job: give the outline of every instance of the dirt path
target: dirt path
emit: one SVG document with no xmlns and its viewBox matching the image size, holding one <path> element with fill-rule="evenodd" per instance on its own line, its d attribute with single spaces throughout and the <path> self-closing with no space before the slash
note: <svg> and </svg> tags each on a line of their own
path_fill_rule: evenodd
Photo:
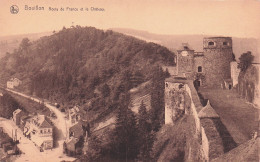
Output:
<svg viewBox="0 0 260 162">
<path fill-rule="evenodd" d="M 209 99 L 212 106 L 219 115 L 223 124 L 224 124 L 235 141 L 238 145 L 247 141 L 251 139 L 252 137 L 252 133 L 254 133 L 257 129 L 258 113 L 258 109 L 257 109 L 253 106 L 250 104 L 246 103 L 246 101 L 238 96 L 236 92 L 232 90 L 228 90 L 200 89 L 199 91 L 205 99 Z"/>
</svg>

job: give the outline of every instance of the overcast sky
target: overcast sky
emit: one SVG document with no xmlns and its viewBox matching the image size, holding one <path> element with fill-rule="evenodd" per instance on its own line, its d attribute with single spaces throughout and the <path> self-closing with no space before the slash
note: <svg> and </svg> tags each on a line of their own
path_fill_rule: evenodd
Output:
<svg viewBox="0 0 260 162">
<path fill-rule="evenodd" d="M 43 32 L 47 31 L 60 30 L 63 26 L 70 27 L 74 21 L 74 25 L 89 26 L 93 26 L 101 29 L 105 29 L 117 27 L 138 29 L 160 34 L 205 34 L 244 37 L 251 37 L 260 38 L 260 1 L 241 0 L 237 1 L 217 1 L 207 0 L 201 1 L 161 0 L 73 0 L 0 0 L 0 36 L 17 34 Z M 66 11 L 66 7 L 87 8 L 93 7 L 104 8 L 104 12 L 89 12 L 84 11 L 72 12 Z M 25 5 L 32 6 L 43 6 L 45 11 L 25 11 Z M 16 4 L 19 8 L 19 14 L 10 14 L 10 6 Z M 64 7 L 65 11 L 51 12 L 47 9 L 50 7 Z"/>
</svg>

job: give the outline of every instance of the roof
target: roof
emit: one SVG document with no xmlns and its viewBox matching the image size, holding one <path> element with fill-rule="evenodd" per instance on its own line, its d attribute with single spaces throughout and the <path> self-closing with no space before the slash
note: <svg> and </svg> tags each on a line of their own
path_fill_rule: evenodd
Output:
<svg viewBox="0 0 260 162">
<path fill-rule="evenodd" d="M 206 106 L 201 109 L 203 110 L 200 110 L 199 114 L 198 112 L 198 117 L 201 118 L 219 118 L 219 116 L 216 112 L 212 107 L 209 101 L 209 99 Z"/>
<path fill-rule="evenodd" d="M 163 70 L 166 71 L 166 68 L 172 77 L 173 74 L 174 75 L 178 75 L 178 70 L 177 66 L 162 66 Z"/>
<path fill-rule="evenodd" d="M 21 109 L 17 109 L 12 113 L 15 115 L 23 111 Z"/>
<path fill-rule="evenodd" d="M 208 39 L 221 38 L 231 38 L 233 37 L 228 37 L 219 36 L 215 37 L 204 37 L 204 39 Z"/>
<path fill-rule="evenodd" d="M 78 123 L 69 128 L 69 132 L 74 132 L 74 137 L 76 138 L 80 138 L 80 136 L 83 136 L 84 132 L 82 127 L 82 123 L 80 122 L 78 122 Z"/>
<path fill-rule="evenodd" d="M 33 136 L 30 138 L 33 138 L 33 140 L 36 144 L 36 145 L 40 146 L 46 141 L 53 141 L 53 138 L 51 136 L 43 137 Z"/>
<path fill-rule="evenodd" d="M 182 44 L 178 49 L 178 51 L 186 50 L 190 50 L 194 51 L 190 46 L 188 43 L 182 43 Z"/>
<path fill-rule="evenodd" d="M 165 81 L 166 82 L 179 83 L 187 83 L 187 78 L 183 77 L 168 77 L 170 78 L 166 78 Z"/>
<path fill-rule="evenodd" d="M 73 108 L 69 109 L 69 114 L 74 115 L 72 114 L 77 114 L 80 110 L 78 106 L 74 106 Z"/>
<path fill-rule="evenodd" d="M 222 155 L 217 158 L 212 160 L 212 162 L 216 162 L 231 161 L 237 162 L 235 161 L 259 161 L 258 152 L 258 142 L 260 142 L 260 141 L 256 141 L 260 139 L 252 139 L 242 144 L 228 152 Z"/>
<path fill-rule="evenodd" d="M 34 119 L 32 119 L 35 123 L 34 124 L 41 128 L 48 128 L 52 127 L 52 126 L 48 120 L 47 122 L 47 117 L 46 119 L 45 115 L 38 115 L 32 118 Z"/>
<path fill-rule="evenodd" d="M 71 151 L 75 151 L 75 146 L 78 141 L 78 139 L 74 138 L 69 139 L 66 143 L 67 149 Z"/>
<path fill-rule="evenodd" d="M 71 138 L 65 143 L 68 145 L 75 145 L 79 140 L 75 138 Z"/>
</svg>

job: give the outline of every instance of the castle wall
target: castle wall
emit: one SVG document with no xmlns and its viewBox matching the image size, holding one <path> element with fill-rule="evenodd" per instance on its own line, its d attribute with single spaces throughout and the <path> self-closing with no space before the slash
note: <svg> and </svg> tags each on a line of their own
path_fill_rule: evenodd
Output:
<svg viewBox="0 0 260 162">
<path fill-rule="evenodd" d="M 188 96 L 184 98 L 184 104 L 185 112 L 187 115 L 187 122 L 189 126 L 186 139 L 185 157 L 185 161 L 209 161 L 209 159 L 213 159 L 220 155 L 224 153 L 223 144 L 217 129 L 211 117 L 200 119 L 198 114 L 203 108 L 200 101 L 199 97 L 195 88 L 192 80 L 188 80 L 176 78 L 167 78 L 165 82 L 165 123 L 168 124 L 174 125 L 174 120 L 172 120 L 174 115 L 175 114 L 171 112 L 176 112 L 176 108 L 172 102 L 172 97 L 177 97 L 171 95 L 175 94 L 170 92 L 175 91 L 180 91 L 180 84 L 182 89 L 185 93 L 184 97 L 186 95 Z"/>
<path fill-rule="evenodd" d="M 170 124 L 174 125 L 173 124 L 177 114 L 177 108 L 176 104 L 179 104 L 176 102 L 179 102 L 181 95 L 180 97 L 178 93 L 179 91 L 179 86 L 183 83 L 177 83 L 167 82 L 166 80 L 165 85 L 165 124 Z"/>
<path fill-rule="evenodd" d="M 187 76 L 184 74 L 188 73 L 192 73 L 193 72 L 194 52 L 193 50 L 189 50 L 187 51 L 178 51 L 177 63 L 178 69 L 178 75 L 181 76 Z M 183 52 L 188 52 L 186 53 L 187 55 L 185 56 L 181 53 Z"/>
<path fill-rule="evenodd" d="M 199 57 L 194 57 L 194 72 L 198 72 L 198 67 L 201 66 L 202 68 L 202 73 L 205 71 L 204 66 L 204 57 L 202 56 L 197 56 Z"/>
<path fill-rule="evenodd" d="M 205 129 L 201 126 L 201 124 L 200 120 L 198 116 L 198 112 L 202 109 L 202 106 L 199 100 L 199 98 L 195 89 L 192 82 L 187 83 L 189 84 L 185 84 L 185 89 L 189 95 L 191 100 L 191 105 L 189 110 L 190 118 L 189 122 L 192 136 L 187 141 L 187 146 L 189 147 L 185 162 L 186 161 L 209 161 L 209 141 L 206 135 Z"/>
<path fill-rule="evenodd" d="M 232 52 L 233 54 L 232 47 L 232 39 L 229 37 L 210 37 L 208 38 L 204 38 L 203 42 L 204 54 L 205 79 L 206 85 L 209 87 L 221 87 L 221 84 L 223 84 L 224 79 L 230 79 L 231 77 L 231 72 L 230 63 L 232 60 Z"/>
<path fill-rule="evenodd" d="M 238 83 L 238 78 L 240 70 L 237 66 L 238 66 L 238 63 L 236 61 L 232 61 L 230 64 L 231 70 L 231 76 L 233 87 L 235 87 Z"/>
</svg>

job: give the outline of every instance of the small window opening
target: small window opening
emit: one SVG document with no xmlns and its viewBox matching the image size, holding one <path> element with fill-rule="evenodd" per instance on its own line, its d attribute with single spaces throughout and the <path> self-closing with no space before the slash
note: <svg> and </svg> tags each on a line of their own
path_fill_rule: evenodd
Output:
<svg viewBox="0 0 260 162">
<path fill-rule="evenodd" d="M 202 72 L 202 67 L 200 66 L 198 66 L 198 72 Z"/>
<path fill-rule="evenodd" d="M 209 42 L 208 45 L 214 45 L 214 42 Z"/>
<path fill-rule="evenodd" d="M 227 42 L 223 42 L 223 45 L 228 45 L 228 43 Z"/>
<path fill-rule="evenodd" d="M 201 85 L 201 81 L 199 79 L 197 82 L 198 87 L 202 86 Z"/>
<path fill-rule="evenodd" d="M 166 87 L 168 87 L 168 83 L 166 83 Z"/>
<path fill-rule="evenodd" d="M 183 88 L 184 86 L 185 85 L 181 84 L 179 85 L 179 89 Z"/>
</svg>

